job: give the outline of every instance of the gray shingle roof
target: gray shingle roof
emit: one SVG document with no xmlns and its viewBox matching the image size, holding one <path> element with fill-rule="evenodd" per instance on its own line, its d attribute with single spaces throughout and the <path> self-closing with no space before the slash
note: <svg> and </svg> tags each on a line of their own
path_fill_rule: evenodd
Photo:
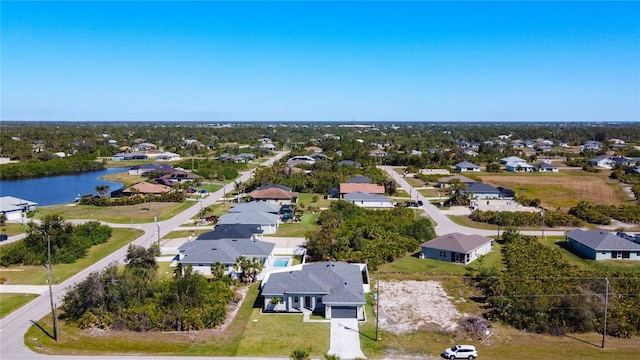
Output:
<svg viewBox="0 0 640 360">
<path fill-rule="evenodd" d="M 473 193 L 494 193 L 499 194 L 500 190 L 489 185 L 484 183 L 476 182 L 472 182 L 474 183 L 469 183 L 467 184 L 467 188 L 464 190 Z"/>
<path fill-rule="evenodd" d="M 280 209 L 280 205 L 274 203 L 270 203 L 265 201 L 250 201 L 252 202 L 242 203 L 234 206 L 228 211 L 231 213 L 237 213 L 249 211 L 256 211 L 268 213 L 278 213 Z"/>
<path fill-rule="evenodd" d="M 358 265 L 338 262 L 318 262 L 304 265 L 298 270 L 270 274 L 267 282 L 263 285 L 262 294 L 269 296 L 282 296 L 286 294 L 300 294 L 323 295 L 323 303 L 331 305 L 340 304 L 364 304 L 365 300 L 364 295 L 362 276 Z"/>
<path fill-rule="evenodd" d="M 467 235 L 455 232 L 455 233 L 446 234 L 429 241 L 420 245 L 424 247 L 441 250 L 467 254 L 493 240 L 486 237 L 478 235 Z"/>
<path fill-rule="evenodd" d="M 273 225 L 277 224 L 279 217 L 277 214 L 273 214 L 256 211 L 245 211 L 240 213 L 228 213 L 220 216 L 218 220 L 218 224 L 247 224 L 254 225 L 252 224 L 263 225 Z"/>
<path fill-rule="evenodd" d="M 344 195 L 344 199 L 348 201 L 364 201 L 385 202 L 390 202 L 390 199 L 387 197 L 382 195 L 366 193 L 366 192 L 358 191 Z"/>
<path fill-rule="evenodd" d="M 371 178 L 363 176 L 356 176 L 347 180 L 347 183 L 372 183 L 373 181 Z"/>
<path fill-rule="evenodd" d="M 640 245 L 631 241 L 602 230 L 586 231 L 579 229 L 575 229 L 565 234 L 570 238 L 592 249 L 597 250 L 633 251 L 640 251 Z"/>
<path fill-rule="evenodd" d="M 249 239 L 255 234 L 261 234 L 264 232 L 258 225 L 236 224 L 220 224 L 215 227 L 213 231 L 201 234 L 196 240 L 215 240 L 228 238 L 232 238 Z"/>
<path fill-rule="evenodd" d="M 256 240 L 244 239 L 222 239 L 218 240 L 207 240 L 186 242 L 177 249 L 181 252 L 180 263 L 187 264 L 211 264 L 218 262 L 225 264 L 233 264 L 239 256 L 244 256 L 248 258 L 259 257 L 265 257 L 271 254 L 275 244 Z"/>
<path fill-rule="evenodd" d="M 481 168 L 477 165 L 467 161 L 463 161 L 455 165 L 456 168 Z"/>
</svg>

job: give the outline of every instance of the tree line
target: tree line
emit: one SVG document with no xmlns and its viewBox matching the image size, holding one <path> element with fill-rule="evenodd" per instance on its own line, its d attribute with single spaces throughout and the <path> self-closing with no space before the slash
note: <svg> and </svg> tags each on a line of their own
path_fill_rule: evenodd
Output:
<svg viewBox="0 0 640 360">
<path fill-rule="evenodd" d="M 26 239 L 2 246 L 0 254 L 0 266 L 23 265 L 42 265 L 47 263 L 48 259 L 49 242 L 50 242 L 51 264 L 66 263 L 73 263 L 78 259 L 86 256 L 89 248 L 95 245 L 107 242 L 111 236 L 112 230 L 109 226 L 103 225 L 97 221 L 93 221 L 78 225 L 74 225 L 65 221 L 61 216 L 53 214 L 45 216 L 41 224 L 29 222 Z"/>
<path fill-rule="evenodd" d="M 129 245 L 125 261 L 125 267 L 120 267 L 114 263 L 101 271 L 91 273 L 86 279 L 72 287 L 65 296 L 61 307 L 63 311 L 62 318 L 83 328 L 95 328 L 138 331 L 193 331 L 214 328 L 224 323 L 227 315 L 227 306 L 232 301 L 239 301 L 229 277 L 219 277 L 208 279 L 193 270 L 190 265 L 180 267 L 169 281 L 158 279 L 156 257 L 160 251 L 155 243 L 148 249 L 138 246 Z"/>
<path fill-rule="evenodd" d="M 318 218 L 319 230 L 307 235 L 307 255 L 314 261 L 322 261 L 331 260 L 349 262 L 366 262 L 372 270 L 376 270 L 379 265 L 393 261 L 409 252 L 416 251 L 420 244 L 435 237 L 435 232 L 430 219 L 418 215 L 414 210 L 407 208 L 397 208 L 387 211 L 380 211 L 364 209 L 345 201 L 340 200 L 332 203 L 329 209 L 322 212 Z"/>
<path fill-rule="evenodd" d="M 105 169 L 104 164 L 95 160 L 95 158 L 77 157 L 71 157 L 67 158 L 54 158 L 46 160 L 33 160 L 23 161 L 19 163 L 10 163 L 0 165 L 0 179 L 11 179 L 35 177 L 41 177 L 57 175 L 70 174 L 101 170 Z"/>
<path fill-rule="evenodd" d="M 595 331 L 602 332 L 604 323 L 606 276 L 610 281 L 608 304 L 608 314 L 607 335 L 628 338 L 640 334 L 640 282 L 637 272 L 624 273 L 620 272 L 609 273 L 591 270 L 584 270 L 568 263 L 559 249 L 540 244 L 534 237 L 522 235 L 511 228 L 503 236 L 503 254 L 505 269 L 487 268 L 480 263 L 479 268 L 472 270 L 475 278 L 483 289 L 490 309 L 487 315 L 491 320 L 504 322 L 519 329 L 538 333 L 563 334 L 569 332 L 577 333 Z"/>
</svg>

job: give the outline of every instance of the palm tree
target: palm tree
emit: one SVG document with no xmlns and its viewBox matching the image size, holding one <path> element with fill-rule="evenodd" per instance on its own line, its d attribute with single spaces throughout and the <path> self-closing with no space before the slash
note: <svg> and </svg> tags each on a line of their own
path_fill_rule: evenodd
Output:
<svg viewBox="0 0 640 360">
<path fill-rule="evenodd" d="M 101 196 L 99 197 L 104 197 L 105 194 L 110 190 L 110 186 L 108 185 L 102 184 L 104 185 L 99 185 L 95 187 L 95 191 Z"/>
<path fill-rule="evenodd" d="M 223 277 L 226 270 L 226 266 L 223 264 L 219 262 L 215 262 L 215 263 L 211 265 L 211 273 L 214 279 L 220 279 Z"/>
<path fill-rule="evenodd" d="M 263 264 L 261 260 L 258 258 L 253 258 L 249 260 L 249 266 L 248 273 L 249 271 L 248 277 L 250 281 L 250 282 L 254 282 L 257 280 L 257 276 L 259 275 L 263 268 Z"/>
<path fill-rule="evenodd" d="M 240 256 L 235 260 L 234 269 L 235 271 L 241 273 L 241 281 L 247 283 L 248 281 L 248 275 L 249 261 L 251 261 L 244 256 Z"/>
</svg>

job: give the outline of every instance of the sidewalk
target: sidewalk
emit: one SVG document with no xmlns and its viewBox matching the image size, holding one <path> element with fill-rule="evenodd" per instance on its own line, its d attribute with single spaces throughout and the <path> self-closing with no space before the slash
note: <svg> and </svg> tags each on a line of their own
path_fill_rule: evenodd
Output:
<svg viewBox="0 0 640 360">
<path fill-rule="evenodd" d="M 42 295 L 48 291 L 48 285 L 0 285 L 0 293 L 16 293 L 35 294 Z"/>
</svg>

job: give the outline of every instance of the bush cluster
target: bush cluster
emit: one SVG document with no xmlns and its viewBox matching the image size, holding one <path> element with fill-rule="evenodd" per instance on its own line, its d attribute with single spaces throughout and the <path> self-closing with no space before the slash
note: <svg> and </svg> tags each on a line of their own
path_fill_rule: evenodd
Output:
<svg viewBox="0 0 640 360">
<path fill-rule="evenodd" d="M 622 222 L 635 224 L 640 223 L 640 207 L 634 206 L 618 205 L 620 206 L 610 205 L 611 206 L 593 204 L 589 202 L 581 201 L 574 207 L 569 210 L 569 214 L 573 215 L 590 223 L 607 225 L 611 223 L 612 218 Z"/>
<path fill-rule="evenodd" d="M 509 212 L 487 211 L 475 210 L 470 214 L 469 218 L 474 221 L 503 226 L 526 227 L 538 227 L 542 226 L 542 216 L 537 212 Z M 575 216 L 570 215 L 558 210 L 554 211 L 546 211 L 544 217 L 545 227 L 579 227 L 584 225 L 583 221 Z"/>
</svg>

